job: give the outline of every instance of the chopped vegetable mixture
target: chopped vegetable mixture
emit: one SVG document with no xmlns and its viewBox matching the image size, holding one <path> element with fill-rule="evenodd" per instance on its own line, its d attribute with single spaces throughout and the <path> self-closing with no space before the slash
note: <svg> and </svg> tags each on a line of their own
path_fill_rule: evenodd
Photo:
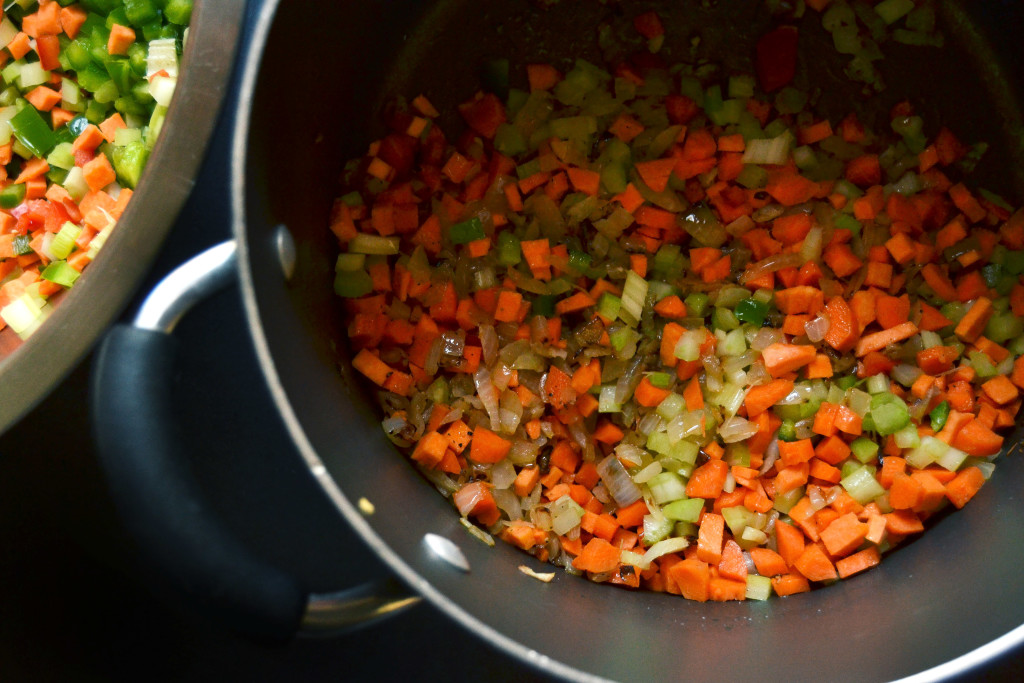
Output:
<svg viewBox="0 0 1024 683">
<path fill-rule="evenodd" d="M 50 296 L 72 286 L 96 255 L 128 203 L 161 128 L 177 81 L 179 57 L 191 15 L 192 0 L 20 0 L 5 2 L 0 21 L 0 330 L 8 326 L 23 338 L 32 333 L 50 313 Z"/>
<path fill-rule="evenodd" d="M 759 45 L 758 77 L 735 73 L 727 82 L 701 83 L 686 66 L 652 60 L 664 31 L 656 13 L 634 20 L 650 52 L 607 69 L 579 60 L 566 74 L 545 63 L 526 66 L 529 90 L 509 89 L 507 100 L 483 91 L 458 107 L 467 132 L 450 141 L 435 122 L 439 113 L 423 95 L 389 113 L 390 132 L 346 168 L 345 193 L 335 202 L 330 227 L 341 245 L 334 289 L 345 300 L 355 368 L 380 388 L 385 430 L 464 515 L 522 550 L 598 581 L 719 601 L 790 595 L 864 571 L 947 506 L 963 507 L 986 482 L 1020 407 L 1024 376 L 1024 215 L 990 192 L 970 190 L 959 178 L 971 150 L 945 128 L 929 138 L 909 102 L 892 109 L 890 131 L 868 131 L 853 113 L 838 122 L 818 118 L 785 87 L 793 69 L 762 61 L 780 49 L 788 65 L 795 35 L 776 34 Z"/>
</svg>

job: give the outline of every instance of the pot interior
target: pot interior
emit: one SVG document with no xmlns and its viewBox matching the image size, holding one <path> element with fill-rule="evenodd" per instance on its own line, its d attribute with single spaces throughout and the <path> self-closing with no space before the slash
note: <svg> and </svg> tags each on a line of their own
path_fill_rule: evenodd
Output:
<svg viewBox="0 0 1024 683">
<path fill-rule="evenodd" d="M 601 63 L 595 35 L 601 21 L 626 22 L 644 10 L 657 8 L 667 26 L 669 59 L 682 58 L 693 37 L 700 37 L 698 57 L 749 73 L 754 41 L 773 21 L 760 1 L 604 3 L 584 2 L 370 0 L 362 3 L 327 3 L 314 23 L 300 13 L 281 11 L 273 21 L 252 99 L 245 156 L 235 177 L 245 210 L 236 223 L 250 324 L 273 393 L 304 456 L 323 464 L 332 480 L 326 488 L 355 527 L 399 575 L 469 629 L 548 672 L 576 677 L 647 680 L 715 675 L 730 681 L 784 676 L 790 679 L 892 680 L 937 667 L 1024 624 L 1024 584 L 1015 578 L 1024 543 L 1019 527 L 1024 468 L 1018 457 L 1002 459 L 993 478 L 965 510 L 942 519 L 918 540 L 906 544 L 871 571 L 812 593 L 758 603 L 697 604 L 666 594 L 628 592 L 560 574 L 546 585 L 519 573 L 521 563 L 543 572 L 546 566 L 503 544 L 491 549 L 466 534 L 452 508 L 385 439 L 370 394 L 347 366 L 346 331 L 331 285 L 337 245 L 325 226 L 342 164 L 384 133 L 379 112 L 390 96 L 425 94 L 444 112 L 478 89 L 478 66 L 491 59 L 510 58 L 513 86 L 525 86 L 523 63 L 544 61 L 565 69 L 577 56 Z M 945 3 L 946 48 L 893 48 L 882 65 L 889 88 L 873 99 L 842 78 L 842 61 L 813 11 L 800 25 L 802 48 L 797 86 L 821 86 L 823 111 L 835 121 L 855 106 L 872 126 L 898 101 L 910 98 L 932 129 L 946 124 L 968 142 L 986 140 L 992 145 L 976 176 L 978 183 L 1017 199 L 1022 196 L 1020 114 L 1014 62 L 1002 39 L 988 40 L 985 27 L 1024 28 L 1024 8 Z M 434 558 L 422 541 L 428 531 L 449 537 L 464 551 L 473 570 L 462 574 Z M 288 226 L 298 246 L 296 275 L 285 285 L 277 262 L 274 235 L 278 225 Z M 364 497 L 377 507 L 373 516 L 361 517 L 350 503 Z M 461 124 L 450 118 L 442 124 L 452 140 Z M 294 57 L 298 43 L 305 47 L 300 64 Z M 284 90 L 314 97 L 284 97 Z"/>
</svg>

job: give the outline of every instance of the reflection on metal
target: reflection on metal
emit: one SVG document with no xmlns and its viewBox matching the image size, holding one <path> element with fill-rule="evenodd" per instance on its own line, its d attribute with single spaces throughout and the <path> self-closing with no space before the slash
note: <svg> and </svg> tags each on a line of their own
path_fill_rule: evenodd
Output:
<svg viewBox="0 0 1024 683">
<path fill-rule="evenodd" d="M 294 273 L 296 264 L 296 249 L 294 239 L 287 226 L 282 224 L 277 227 L 274 237 L 276 250 L 279 263 L 286 281 L 290 281 Z"/>
<path fill-rule="evenodd" d="M 470 572 L 470 566 L 465 556 L 456 544 L 448 539 L 433 533 L 427 533 L 424 537 L 424 541 L 428 548 L 438 557 L 446 562 L 450 565 L 464 572 Z"/>
<path fill-rule="evenodd" d="M 314 637 L 335 635 L 339 632 L 367 622 L 395 615 L 420 602 L 422 598 L 416 595 L 410 595 L 408 589 L 391 579 L 384 581 L 366 584 L 355 588 L 333 593 L 310 595 L 301 625 L 301 635 Z"/>
<path fill-rule="evenodd" d="M 202 252 L 174 270 L 157 285 L 143 303 L 133 323 L 136 328 L 171 333 L 179 320 L 197 303 L 224 287 L 236 281 L 236 242 L 227 241 Z"/>
</svg>

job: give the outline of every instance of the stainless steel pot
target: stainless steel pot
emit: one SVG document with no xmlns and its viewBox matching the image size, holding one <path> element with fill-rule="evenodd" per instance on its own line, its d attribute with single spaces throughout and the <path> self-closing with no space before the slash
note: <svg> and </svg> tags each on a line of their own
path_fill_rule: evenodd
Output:
<svg viewBox="0 0 1024 683">
<path fill-rule="evenodd" d="M 1024 584 L 1017 579 L 1024 541 L 1020 528 L 1024 463 L 1010 455 L 967 509 L 942 519 L 920 539 L 888 556 L 878 568 L 819 591 L 760 603 L 697 604 L 664 594 L 626 592 L 563 575 L 544 585 L 519 573 L 518 564 L 545 568 L 509 546 L 488 547 L 468 536 L 450 507 L 389 444 L 360 384 L 345 360 L 345 332 L 330 285 L 334 251 L 324 226 L 341 162 L 371 141 L 381 92 L 426 93 L 440 104 L 452 104 L 472 89 L 475 77 L 464 65 L 511 53 L 538 60 L 589 53 L 593 27 L 607 14 L 640 12 L 640 6 L 567 1 L 545 10 L 526 2 L 403 2 L 359 2 L 322 8 L 315 21 L 270 1 L 263 11 L 245 61 L 232 173 L 236 241 L 207 253 L 174 276 L 146 302 L 134 327 L 117 329 L 105 342 L 96 367 L 97 438 L 125 518 L 150 554 L 177 580 L 184 593 L 198 594 L 212 613 L 249 632 L 278 638 L 312 625 L 325 601 L 269 567 L 237 559 L 243 554 L 208 517 L 175 456 L 174 432 L 159 398 L 173 367 L 173 343 L 167 334 L 180 314 L 206 292 L 238 276 L 256 351 L 271 394 L 300 453 L 338 510 L 407 587 L 495 646 L 548 673 L 574 680 L 663 680 L 714 677 L 729 680 L 929 681 L 950 678 L 1024 642 Z M 949 50 L 929 52 L 927 63 L 893 61 L 890 91 L 907 93 L 956 129 L 986 119 L 984 135 L 996 149 L 987 177 L 1002 191 L 1021 188 L 1011 162 L 1021 124 L 1013 41 L 999 33 L 1024 26 L 1024 11 L 1011 3 L 976 5 L 947 3 L 945 15 L 955 28 Z M 709 9 L 677 2 L 664 7 L 668 25 L 721 30 L 717 61 L 749 59 L 742 36 L 762 30 L 768 20 L 760 2 L 738 1 Z M 437 547 L 430 534 L 449 539 L 471 568 L 460 571 Z M 827 50 L 819 50 L 802 65 L 815 79 L 829 76 Z M 409 602 L 401 597 L 370 601 L 373 612 L 394 611 Z M 282 97 L 285 80 L 290 91 L 324 95 L 307 106 Z M 837 106 L 848 108 L 858 99 L 834 79 Z M 295 68 L 295 45 L 304 45 L 307 68 Z M 139 387 L 158 399 L 144 402 L 124 387 Z M 374 514 L 360 513 L 354 501 L 371 501 Z M 958 105 L 967 98 L 989 104 L 969 109 Z M 325 73 L 321 65 L 354 65 Z"/>
<path fill-rule="evenodd" d="M 145 276 L 192 187 L 219 112 L 233 64 L 245 6 L 244 0 L 196 0 L 180 77 L 164 130 L 154 149 L 135 196 L 102 250 L 71 291 L 50 300 L 57 308 L 44 324 L 24 342 L 8 327 L 0 332 L 0 434 L 8 428 L 49 392 L 82 359 L 125 306 Z"/>
</svg>

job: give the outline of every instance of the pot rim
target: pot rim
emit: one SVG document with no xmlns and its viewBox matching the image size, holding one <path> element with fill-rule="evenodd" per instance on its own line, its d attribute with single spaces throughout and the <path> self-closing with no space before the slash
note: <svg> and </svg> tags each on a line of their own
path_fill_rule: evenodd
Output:
<svg viewBox="0 0 1024 683">
<path fill-rule="evenodd" d="M 251 114 L 264 53 L 280 0 L 264 0 L 247 51 L 240 59 L 241 77 L 232 144 L 231 181 L 232 229 L 237 243 L 239 276 L 244 310 L 257 357 L 271 397 L 278 408 L 283 422 L 298 452 L 313 476 L 348 524 L 352 526 L 375 554 L 410 587 L 427 599 L 444 614 L 494 647 L 545 674 L 583 683 L 613 680 L 587 672 L 541 653 L 504 634 L 456 604 L 389 546 L 339 487 L 313 445 L 293 407 L 274 360 L 268 337 L 263 327 L 257 298 L 251 253 L 254 248 L 247 239 L 246 216 L 248 142 L 252 128 Z M 945 680 L 964 674 L 1024 644 L 1024 623 L 998 637 L 963 654 L 919 672 L 897 679 L 898 683 L 922 683 Z"/>
<path fill-rule="evenodd" d="M 195 176 L 203 160 L 226 93 L 244 20 L 245 0 L 196 0 L 188 39 L 182 59 L 184 68 L 167 115 L 168 124 L 156 143 L 137 190 L 116 229 L 78 283 L 55 300 L 52 315 L 27 339 L 21 342 L 9 327 L 0 333 L 0 384 L 3 388 L 3 399 L 0 403 L 0 434 L 12 425 L 37 404 L 85 357 L 99 337 L 124 309 L 147 274 L 193 186 Z"/>
</svg>

